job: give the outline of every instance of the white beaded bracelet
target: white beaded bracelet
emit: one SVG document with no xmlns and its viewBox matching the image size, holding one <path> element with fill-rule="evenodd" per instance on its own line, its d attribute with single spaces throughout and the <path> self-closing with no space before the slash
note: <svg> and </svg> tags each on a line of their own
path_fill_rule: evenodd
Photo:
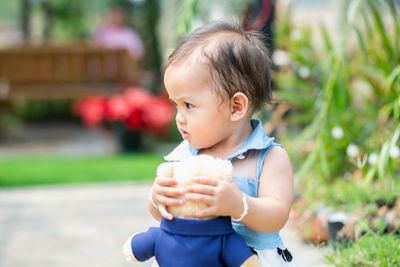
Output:
<svg viewBox="0 0 400 267">
<path fill-rule="evenodd" d="M 152 197 L 153 186 L 152 185 L 150 192 L 150 200 L 154 208 L 158 210 L 159 208 L 157 204 L 155 202 Z"/>
<path fill-rule="evenodd" d="M 242 196 L 243 196 L 242 198 L 244 209 L 242 213 L 238 219 L 236 219 L 232 217 L 234 221 L 239 222 L 244 219 L 244 218 L 248 213 L 248 205 L 246 197 L 246 194 L 242 192 Z"/>
</svg>

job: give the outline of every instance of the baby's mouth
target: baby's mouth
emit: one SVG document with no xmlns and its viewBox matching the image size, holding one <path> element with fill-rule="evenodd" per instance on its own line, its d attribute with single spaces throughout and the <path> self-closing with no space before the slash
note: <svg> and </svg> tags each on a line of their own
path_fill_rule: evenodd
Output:
<svg viewBox="0 0 400 267">
<path fill-rule="evenodd" d="M 182 138 L 186 140 L 187 139 L 189 139 L 190 135 L 189 133 L 181 129 L 180 131 L 182 136 Z"/>
</svg>

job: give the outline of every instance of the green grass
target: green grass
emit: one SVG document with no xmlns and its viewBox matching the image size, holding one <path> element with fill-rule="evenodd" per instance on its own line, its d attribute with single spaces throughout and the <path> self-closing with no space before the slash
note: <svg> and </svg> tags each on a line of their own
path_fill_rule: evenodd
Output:
<svg viewBox="0 0 400 267">
<path fill-rule="evenodd" d="M 389 267 L 400 266 L 400 238 L 398 235 L 390 234 L 381 235 L 373 234 L 368 234 L 363 236 L 356 242 L 350 245 L 343 244 L 333 250 L 326 258 L 328 263 L 334 266 L 347 266 L 351 267 L 366 266 L 376 267 L 375 266 Z"/>
<path fill-rule="evenodd" d="M 156 168 L 163 160 L 161 155 L 147 154 L 133 154 L 131 155 L 101 156 L 102 157 L 31 157 L 4 159 L 0 159 L 0 186 L 16 186 L 35 185 L 65 183 L 72 183 L 114 181 L 150 181 L 154 179 L 156 172 Z"/>
</svg>

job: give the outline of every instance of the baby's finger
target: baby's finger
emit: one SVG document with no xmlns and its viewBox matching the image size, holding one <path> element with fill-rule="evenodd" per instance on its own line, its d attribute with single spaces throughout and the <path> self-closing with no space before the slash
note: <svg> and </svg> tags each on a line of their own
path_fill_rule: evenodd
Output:
<svg viewBox="0 0 400 267">
<path fill-rule="evenodd" d="M 196 201 L 194 202 L 199 202 L 203 203 L 207 205 L 211 205 L 214 204 L 214 199 L 212 196 L 208 195 L 201 194 L 195 193 L 186 193 L 185 195 L 185 199 L 187 200 Z"/>
<path fill-rule="evenodd" d="M 156 198 L 157 203 L 161 204 L 162 205 L 169 206 L 178 205 L 182 205 L 184 203 L 184 199 L 180 198 L 172 198 L 161 195 L 157 195 Z"/>
<path fill-rule="evenodd" d="M 196 193 L 210 195 L 215 195 L 215 186 L 212 186 L 200 184 L 192 184 L 194 185 L 187 186 L 185 190 L 187 194 L 188 193 Z"/>
<path fill-rule="evenodd" d="M 161 186 L 174 186 L 178 184 L 178 183 L 175 179 L 169 178 L 167 177 L 160 176 L 156 177 L 156 178 L 154 183 Z"/>
<path fill-rule="evenodd" d="M 214 186 L 217 186 L 219 182 L 220 181 L 214 178 L 212 178 L 201 176 L 196 176 L 192 178 L 193 181 L 197 183 L 202 184 Z"/>
<path fill-rule="evenodd" d="M 211 207 L 213 206 L 209 207 L 208 207 L 204 209 L 197 211 L 195 211 L 192 215 L 195 217 L 202 218 L 200 217 L 213 216 L 217 216 L 215 207 Z"/>
<path fill-rule="evenodd" d="M 157 186 L 159 185 L 152 187 L 155 189 L 153 189 L 157 195 L 162 195 L 172 197 L 178 197 L 183 195 L 184 194 L 184 190 L 180 188 L 171 187 L 161 186 Z"/>
<path fill-rule="evenodd" d="M 171 214 L 167 211 L 166 206 L 160 204 L 159 207 L 159 211 L 162 217 L 163 217 L 168 220 L 172 220 L 173 218 L 172 214 Z"/>
</svg>

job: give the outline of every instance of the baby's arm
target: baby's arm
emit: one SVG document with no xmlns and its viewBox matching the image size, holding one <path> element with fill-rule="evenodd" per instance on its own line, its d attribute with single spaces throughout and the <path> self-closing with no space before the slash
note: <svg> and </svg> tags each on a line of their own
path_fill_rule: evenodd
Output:
<svg viewBox="0 0 400 267">
<path fill-rule="evenodd" d="M 263 164 L 263 170 L 261 174 L 259 187 L 258 198 L 254 198 L 246 195 L 246 199 L 248 204 L 248 213 L 241 222 L 248 227 L 259 232 L 274 232 L 281 229 L 287 221 L 292 203 L 293 191 L 293 170 L 288 156 L 285 150 L 280 147 L 276 146 L 271 148 L 266 157 Z M 235 183 L 229 183 L 221 181 L 217 181 L 204 177 L 194 179 L 198 184 L 194 185 L 187 188 L 186 199 L 191 200 L 205 202 L 209 207 L 195 213 L 194 216 L 201 217 L 215 215 L 220 215 L 231 216 L 234 218 L 239 218 L 243 211 L 244 207 L 242 200 L 242 195 L 239 189 Z"/>
<path fill-rule="evenodd" d="M 247 200 L 249 207 L 249 214 L 240 222 L 248 227 L 259 232 L 274 232 L 280 230 L 285 224 L 288 218 L 293 199 L 293 170 L 288 156 L 285 150 L 278 146 L 274 146 L 267 154 L 263 164 L 263 170 L 261 174 L 258 194 L 258 198 L 254 198 L 247 196 Z"/>
</svg>

